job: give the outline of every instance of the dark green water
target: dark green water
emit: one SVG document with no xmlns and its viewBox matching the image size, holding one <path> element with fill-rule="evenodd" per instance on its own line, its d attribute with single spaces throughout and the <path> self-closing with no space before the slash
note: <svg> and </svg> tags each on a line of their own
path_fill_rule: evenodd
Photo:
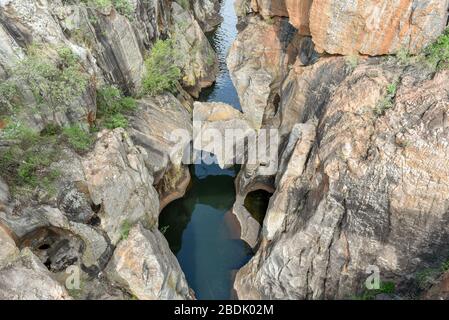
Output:
<svg viewBox="0 0 449 320">
<path fill-rule="evenodd" d="M 176 201 L 168 205 L 161 214 L 159 223 L 161 230 L 165 230 L 165 235 L 185 274 L 191 288 L 195 291 L 197 299 L 232 299 L 232 283 L 235 272 L 248 262 L 253 253 L 249 246 L 239 238 L 239 230 L 236 230 L 235 219 L 230 212 L 235 200 L 235 192 L 234 181 L 238 169 L 221 170 L 218 166 L 201 164 L 191 167 L 192 179 L 191 185 L 184 198 Z M 237 34 L 236 26 L 237 22 L 233 6 L 233 0 L 223 0 L 221 13 L 225 20 L 214 33 L 210 34 L 209 38 L 219 57 L 220 69 L 216 84 L 201 95 L 200 100 L 211 102 L 225 102 L 240 110 L 240 106 L 238 96 L 230 78 L 226 63 L 227 53 Z"/>
</svg>

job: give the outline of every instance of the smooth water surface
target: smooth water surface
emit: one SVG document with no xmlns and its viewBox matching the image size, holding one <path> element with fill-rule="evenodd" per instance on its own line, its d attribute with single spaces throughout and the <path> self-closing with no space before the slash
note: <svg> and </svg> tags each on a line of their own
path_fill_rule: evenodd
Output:
<svg viewBox="0 0 449 320">
<path fill-rule="evenodd" d="M 160 225 L 187 278 L 189 285 L 195 292 L 197 299 L 232 299 L 232 283 L 235 272 L 248 262 L 253 253 L 249 246 L 239 238 L 239 231 L 234 217 L 230 212 L 235 200 L 235 193 L 234 180 L 238 169 L 221 170 L 218 166 L 201 164 L 191 167 L 192 181 L 185 197 L 170 204 L 164 209 L 160 216 Z M 236 24 L 237 20 L 233 6 L 233 0 L 225 0 L 222 4 L 222 15 L 225 19 L 219 28 L 208 37 L 219 55 L 220 71 L 215 85 L 202 93 L 200 100 L 210 102 L 225 102 L 240 110 L 240 106 L 238 96 L 230 78 L 226 63 L 226 57 L 229 49 L 237 34 Z"/>
<path fill-rule="evenodd" d="M 224 19 L 221 25 L 215 31 L 207 35 L 212 46 L 217 53 L 219 62 L 219 73 L 217 77 L 216 82 L 213 86 L 202 91 L 199 100 L 205 102 L 223 102 L 228 104 L 241 111 L 240 100 L 233 84 L 227 67 L 226 60 L 229 50 L 238 33 L 236 25 L 238 21 L 234 9 L 234 0 L 224 0 L 222 3 L 221 14 Z"/>
</svg>

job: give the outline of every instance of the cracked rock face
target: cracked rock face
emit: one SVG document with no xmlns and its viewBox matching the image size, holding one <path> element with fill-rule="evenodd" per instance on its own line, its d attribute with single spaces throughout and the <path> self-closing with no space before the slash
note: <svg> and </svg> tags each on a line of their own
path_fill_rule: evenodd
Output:
<svg viewBox="0 0 449 320">
<path fill-rule="evenodd" d="M 423 48 L 437 38 L 447 24 L 447 13 L 449 2 L 445 0 L 405 0 L 399 1 L 381 0 L 273 0 L 252 0 L 252 9 L 264 16 L 275 16 L 288 17 L 291 24 L 303 35 L 311 35 L 318 51 L 333 54 L 349 55 L 354 54 L 375 55 L 392 54 L 404 49 L 411 53 L 417 53 Z"/>
<path fill-rule="evenodd" d="M 65 288 L 55 280 L 47 269 L 35 255 L 28 249 L 24 249 L 15 260 L 0 269 L 0 299 L 9 300 L 69 300 L 71 299 Z"/>
<path fill-rule="evenodd" d="M 218 60 L 216 54 L 197 21 L 191 13 L 185 10 L 175 2 L 172 3 L 172 12 L 174 24 L 173 29 L 174 46 L 178 54 L 176 60 L 176 64 L 182 69 L 183 75 L 181 82 L 184 88 L 194 97 L 198 97 L 201 89 L 212 85 L 218 72 Z"/>
<path fill-rule="evenodd" d="M 138 223 L 130 232 L 128 238 L 119 244 L 106 270 L 109 278 L 125 287 L 140 300 L 191 300 L 193 297 L 186 280 L 177 260 L 170 250 L 167 242 L 163 235 L 157 229 L 147 230 Z"/>
<path fill-rule="evenodd" d="M 214 30 L 216 26 L 220 24 L 223 20 L 220 14 L 220 6 L 221 8 L 220 0 L 194 0 L 192 5 L 194 14 L 196 19 L 199 23 L 204 31 L 205 32 L 210 32 Z"/>
<path fill-rule="evenodd" d="M 102 207 L 98 214 L 102 227 L 107 233 L 113 244 L 117 243 L 121 236 L 121 228 L 124 223 L 134 224 L 139 221 L 152 226 L 157 224 L 159 212 L 159 201 L 157 193 L 153 186 L 153 178 L 149 173 L 144 163 L 145 151 L 134 146 L 128 134 L 122 129 L 117 129 L 111 132 L 105 131 L 101 133 L 94 149 L 83 161 L 84 170 L 90 195 L 94 204 Z"/>
<path fill-rule="evenodd" d="M 272 198 L 263 227 L 261 245 L 255 257 L 238 272 L 235 285 L 239 298 L 300 299 L 323 299 L 349 298 L 355 293 L 363 291 L 367 268 L 372 265 L 379 267 L 382 281 L 395 281 L 398 290 L 405 289 L 410 285 L 410 279 L 418 270 L 441 262 L 449 246 L 448 221 L 448 169 L 447 156 L 449 133 L 446 121 L 449 105 L 447 98 L 449 72 L 443 71 L 430 78 L 422 71 L 412 68 L 405 71 L 375 60 L 360 65 L 328 93 L 318 96 L 313 105 L 307 105 L 307 100 L 297 100 L 297 122 L 306 124 L 309 120 L 319 119 L 315 135 L 303 133 L 295 148 L 286 148 L 282 156 L 280 172 L 276 180 L 276 191 Z M 386 97 L 386 86 L 398 80 L 398 88 L 392 107 L 379 114 L 378 105 Z M 340 63 L 339 58 L 330 58 L 326 63 Z M 315 68 L 316 77 L 320 77 L 319 68 Z M 304 74 L 315 67 L 305 67 Z"/>
<path fill-rule="evenodd" d="M 276 105 L 276 95 L 285 72 L 289 61 L 289 55 L 288 48 L 291 41 L 295 36 L 295 32 L 285 20 L 275 20 L 272 24 L 262 20 L 258 17 L 250 18 L 248 25 L 238 36 L 230 50 L 227 62 L 231 77 L 239 96 L 243 111 L 254 128 L 258 129 L 261 127 L 265 117 L 275 113 Z"/>
<path fill-rule="evenodd" d="M 337 0 L 326 0 L 324 1 L 313 1 L 310 14 L 310 30 L 318 51 L 325 51 L 332 54 L 352 54 L 357 53 L 371 55 L 391 54 L 403 49 L 411 53 L 417 53 L 424 47 L 429 44 L 440 35 L 447 22 L 448 0 L 413 0 L 391 1 L 387 0 L 379 1 L 371 0 L 345 1 Z"/>
</svg>

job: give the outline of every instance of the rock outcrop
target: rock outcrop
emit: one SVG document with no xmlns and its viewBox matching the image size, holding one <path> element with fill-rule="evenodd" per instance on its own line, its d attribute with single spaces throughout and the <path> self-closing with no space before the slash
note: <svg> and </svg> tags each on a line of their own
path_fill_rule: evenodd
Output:
<svg viewBox="0 0 449 320">
<path fill-rule="evenodd" d="M 402 49 L 412 53 L 419 53 L 421 49 L 432 42 L 440 35 L 447 23 L 448 9 L 449 2 L 437 0 L 424 1 L 414 0 L 400 1 L 393 3 L 387 0 L 379 1 L 354 1 L 327 0 L 325 1 L 313 1 L 310 13 L 310 28 L 312 37 L 318 51 L 323 51 L 333 54 L 353 54 L 357 53 L 371 55 L 393 54 Z"/>
<path fill-rule="evenodd" d="M 130 232 L 128 238 L 119 244 L 106 270 L 110 278 L 121 285 L 125 287 L 140 300 L 176 300 L 191 299 L 194 297 L 186 281 L 183 273 L 176 258 L 171 253 L 166 240 L 162 234 L 157 230 L 148 230 L 143 228 L 139 223 Z"/>
<path fill-rule="evenodd" d="M 239 95 L 243 111 L 252 124 L 254 128 L 260 129 L 265 117 L 270 117 L 276 112 L 277 104 L 279 103 L 278 94 L 281 82 L 286 72 L 289 60 L 288 47 L 295 35 L 295 31 L 291 27 L 286 20 L 276 19 L 272 24 L 257 17 L 249 19 L 247 27 L 239 34 L 230 51 L 227 61 L 231 77 Z"/>
<path fill-rule="evenodd" d="M 5 300 L 69 300 L 71 299 L 65 288 L 54 279 L 52 277 L 50 273 L 37 257 L 28 249 L 24 249 L 17 259 L 0 269 L 0 299 Z"/>
<path fill-rule="evenodd" d="M 11 237 L 4 227 L 0 226 L 0 241 L 1 245 L 0 250 L 0 269 L 11 261 L 15 259 L 15 257 L 19 254 L 19 250 L 17 247 L 15 242 Z"/>
<path fill-rule="evenodd" d="M 117 129 L 111 132 L 102 132 L 94 149 L 83 162 L 84 170 L 89 192 L 95 205 L 100 207 L 98 215 L 101 221 L 101 226 L 108 234 L 113 244 L 117 244 L 121 237 L 121 228 L 124 223 L 133 224 L 139 221 L 150 226 L 157 225 L 159 210 L 158 196 L 153 186 L 153 179 L 145 165 L 145 151 L 135 147 L 127 133 L 122 129 Z"/>
<path fill-rule="evenodd" d="M 232 166 L 236 163 L 241 163 L 244 153 L 245 140 L 255 133 L 250 124 L 242 113 L 231 106 L 223 103 L 209 103 L 195 102 L 193 114 L 194 128 L 193 135 L 193 148 L 197 150 L 213 154 L 217 159 L 219 166 L 223 168 L 228 168 Z"/>
<path fill-rule="evenodd" d="M 282 0 L 278 1 L 264 0 L 251 0 L 251 8 L 265 17 L 288 17 L 291 24 L 303 35 L 311 35 L 318 51 L 333 54 L 341 54 L 345 55 L 358 54 L 376 56 L 376 55 L 393 54 L 401 50 L 405 50 L 411 53 L 417 53 L 423 48 L 437 38 L 447 24 L 448 10 L 449 3 L 445 0 L 428 0 L 424 1 L 416 0 L 397 1 L 393 3 L 387 0 L 378 1 L 372 0 L 367 1 L 333 0 Z"/>
<path fill-rule="evenodd" d="M 173 32 L 174 46 L 177 53 L 176 62 L 182 70 L 183 73 L 182 84 L 193 97 L 198 97 L 201 89 L 212 85 L 215 80 L 218 70 L 218 60 L 216 54 L 198 23 L 190 13 L 174 2 L 172 6 L 174 23 Z"/>
<path fill-rule="evenodd" d="M 4 121 L 4 116 L 18 122 L 36 132 L 49 129 L 62 145 L 57 148 L 58 156 L 47 160 L 46 169 L 58 176 L 46 185 L 33 186 L 27 193 L 19 194 L 13 185 L 11 195 L 7 185 L 0 179 L 0 288 L 3 299 L 57 299 L 69 297 L 64 287 L 69 266 L 79 271 L 81 287 L 68 291 L 76 299 L 130 299 L 134 293 L 142 299 L 194 299 L 182 272 L 166 241 L 157 229 L 160 208 L 184 194 L 190 179 L 189 170 L 180 162 L 192 138 L 192 96 L 198 96 L 201 89 L 214 83 L 217 70 L 217 57 L 204 33 L 213 29 L 221 20 L 219 13 L 221 7 L 219 0 L 198 0 L 184 8 L 172 0 L 128 1 L 122 5 L 80 1 L 50 1 L 8 0 L 0 2 L 0 84 L 16 81 L 17 67 L 38 52 L 49 66 L 58 71 L 67 67 L 69 61 L 77 61 L 72 70 L 80 73 L 87 84 L 77 96 L 64 99 L 71 103 L 62 111 L 39 102 L 43 98 L 25 81 L 18 79 L 15 83 L 19 94 L 3 109 L 5 101 L 1 96 L 0 131 L 11 121 Z M 92 146 L 79 150 L 69 143 L 61 127 L 72 126 L 87 129 L 96 125 L 96 91 L 104 86 L 115 86 L 124 96 L 138 98 L 136 110 L 127 112 L 125 129 L 106 129 L 98 133 L 77 138 L 93 139 Z M 153 97 L 142 96 L 142 80 L 145 74 L 145 56 L 151 52 L 155 41 L 171 38 L 182 78 L 174 93 L 166 93 Z M 143 272 L 145 266 L 157 267 L 159 272 L 151 275 L 152 284 L 147 283 L 147 272 L 139 279 L 129 278 L 119 261 L 124 256 Z M 174 130 L 185 130 L 182 143 L 172 138 Z M 1 153 L 14 144 L 16 140 L 1 140 Z M 12 103 L 24 106 L 18 111 L 10 111 Z M 121 279 L 118 286 L 111 285 L 116 275 Z M 103 273 L 108 263 L 115 272 Z M 136 231 L 128 238 L 129 229 L 136 225 Z M 29 280 L 30 291 L 23 284 Z M 34 112 L 37 105 L 40 112 Z"/>
<path fill-rule="evenodd" d="M 425 293 L 422 298 L 428 300 L 448 300 L 449 298 L 449 273 L 447 272 L 446 272 L 437 280 L 436 284 L 435 284 L 426 292 Z"/>
<path fill-rule="evenodd" d="M 235 285 L 239 298 L 261 299 L 324 299 L 347 298 L 363 291 L 368 268 L 372 266 L 379 268 L 382 281 L 393 281 L 398 291 L 409 289 L 414 274 L 427 266 L 440 263 L 444 257 L 437 255 L 449 247 L 447 229 L 447 187 L 444 182 L 449 174 L 444 168 L 449 167 L 446 162 L 449 134 L 444 120 L 449 108 L 443 88 L 447 87 L 448 71 L 443 71 L 430 78 L 428 72 L 412 67 L 404 70 L 393 63 L 371 60 L 358 66 L 353 73 L 339 75 L 341 68 L 331 68 L 332 63 L 341 66 L 342 58 L 322 59 L 321 65 L 327 65 L 326 71 L 336 72 L 334 79 L 340 79 L 327 91 L 317 92 L 309 91 L 307 98 L 296 100 L 290 107 L 296 109 L 294 131 L 281 156 L 281 164 L 276 180 L 276 191 L 272 198 L 264 223 L 260 248 L 251 262 L 238 272 Z M 320 65 L 304 67 L 303 75 L 308 77 L 307 86 L 314 86 L 322 76 Z M 393 83 L 396 89 L 394 96 L 388 95 L 387 88 Z"/>
<path fill-rule="evenodd" d="M 131 125 L 128 130 L 134 143 L 146 150 L 144 162 L 152 175 L 160 197 L 160 211 L 166 204 L 183 196 L 190 180 L 190 175 L 188 170 L 182 161 L 186 151 L 192 139 L 192 132 L 191 111 L 171 94 L 166 94 L 153 97 L 146 97 L 138 101 L 138 108 L 131 117 Z"/>
<path fill-rule="evenodd" d="M 130 2 L 129 12 L 123 12 L 111 6 L 97 8 L 80 4 L 67 4 L 61 1 L 44 1 L 39 6 L 35 1 L 21 0 L 11 0 L 0 3 L 0 37 L 5 40 L 0 47 L 0 51 L 11 56 L 20 56 L 20 49 L 24 49 L 33 44 L 44 44 L 50 46 L 67 46 L 82 59 L 85 70 L 99 82 L 113 83 L 118 86 L 126 93 L 140 93 L 142 78 L 145 72 L 144 63 L 145 52 L 151 50 L 153 44 L 158 38 L 175 37 L 178 45 L 177 49 L 181 52 L 179 62 L 184 78 L 183 84 L 196 96 L 200 89 L 211 85 L 215 79 L 217 64 L 215 55 L 198 23 L 202 17 L 206 19 L 205 23 L 211 25 L 220 8 L 214 5 L 206 10 L 197 10 L 198 22 L 191 13 L 174 2 L 165 0 L 139 1 Z M 2 57 L 0 61 L 3 69 L 12 63 Z"/>
<path fill-rule="evenodd" d="M 192 4 L 194 14 L 196 19 L 202 28 L 206 32 L 210 32 L 214 30 L 216 26 L 220 24 L 223 20 L 220 14 L 220 6 L 221 8 L 220 0 L 194 0 Z"/>
</svg>

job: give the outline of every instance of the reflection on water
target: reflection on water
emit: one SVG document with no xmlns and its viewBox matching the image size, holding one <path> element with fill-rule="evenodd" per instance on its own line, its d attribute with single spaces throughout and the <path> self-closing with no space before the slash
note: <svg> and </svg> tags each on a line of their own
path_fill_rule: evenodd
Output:
<svg viewBox="0 0 449 320">
<path fill-rule="evenodd" d="M 170 244 L 171 249 L 175 253 L 191 287 L 195 291 L 197 299 L 231 299 L 232 280 L 234 272 L 248 262 L 252 255 L 252 251 L 246 243 L 239 239 L 239 232 L 235 227 L 235 220 L 230 212 L 235 200 L 235 192 L 234 181 L 238 168 L 223 170 L 217 166 L 201 164 L 191 167 L 192 175 L 192 183 L 184 198 L 169 204 L 160 215 L 160 226 Z M 237 22 L 233 6 L 233 0 L 224 0 L 222 4 L 222 14 L 225 20 L 216 31 L 208 36 L 219 56 L 220 72 L 215 85 L 202 93 L 200 100 L 210 102 L 225 102 L 240 110 L 240 105 L 238 96 L 230 78 L 226 65 L 226 57 L 229 49 L 237 34 L 236 26 Z"/>
<path fill-rule="evenodd" d="M 250 260 L 252 253 L 251 249 L 241 240 L 231 227 L 230 222 L 231 217 L 229 211 L 235 200 L 235 193 L 234 184 L 235 170 L 220 171 L 213 167 L 198 165 L 191 169 L 201 174 L 209 171 L 208 175 L 197 176 L 193 171 L 192 184 L 185 197 L 168 205 L 161 214 L 160 221 L 161 229 L 166 229 L 165 235 L 169 242 L 172 250 L 176 255 L 191 287 L 195 292 L 198 299 L 229 299 L 231 295 L 233 271 L 237 270 Z M 216 175 L 211 175 L 210 171 L 216 171 Z"/>
</svg>

